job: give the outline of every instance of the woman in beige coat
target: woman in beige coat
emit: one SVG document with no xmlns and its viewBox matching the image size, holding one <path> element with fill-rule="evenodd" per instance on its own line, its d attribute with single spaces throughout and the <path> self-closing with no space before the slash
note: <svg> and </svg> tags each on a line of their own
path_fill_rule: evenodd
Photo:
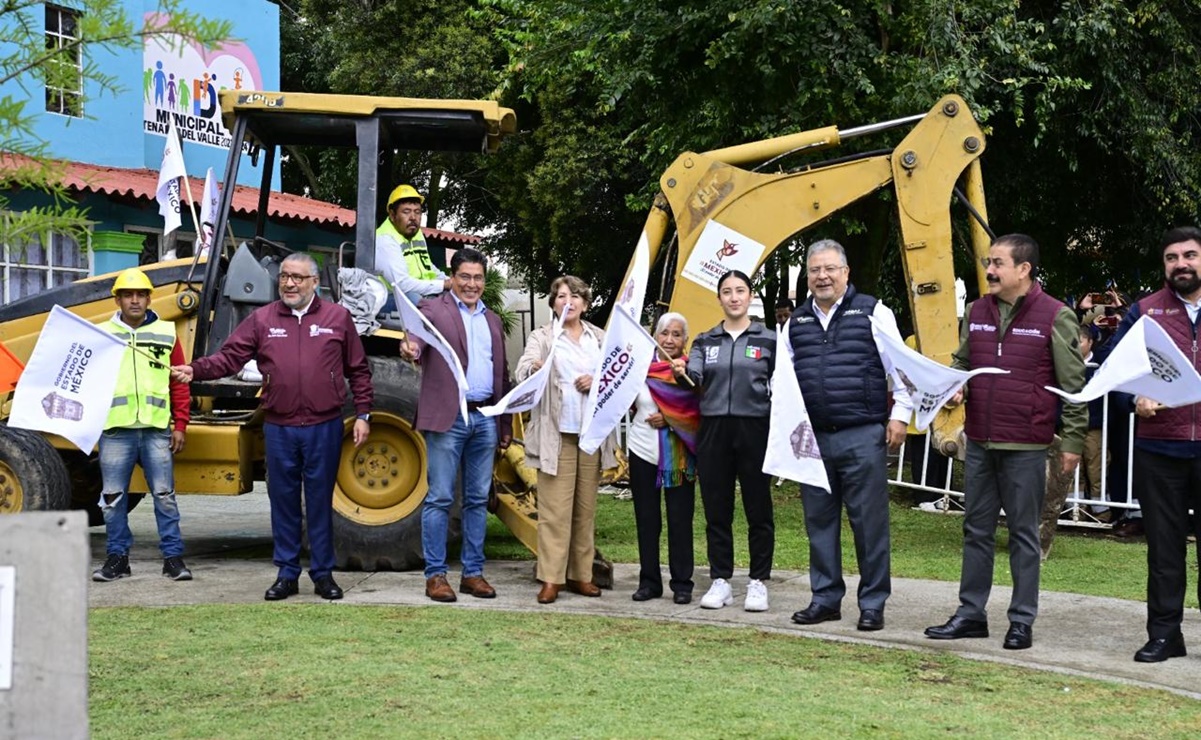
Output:
<svg viewBox="0 0 1201 740">
<path fill-rule="evenodd" d="M 603 330 L 581 318 L 592 297 L 587 284 L 575 276 L 561 276 L 551 283 L 548 302 L 556 317 L 562 316 L 562 331 L 556 340 L 552 324 L 533 331 L 516 369 L 517 381 L 524 380 L 542 367 L 555 346 L 553 370 L 539 404 L 532 409 L 525 437 L 526 464 L 538 471 L 537 518 L 538 547 L 537 576 L 543 585 L 537 597 L 538 603 L 553 603 L 562 589 L 593 597 L 602 595 L 592 578 L 596 500 L 601 468 L 615 467 L 616 434 L 609 435 L 598 451 L 590 455 L 578 450 L 580 425 L 602 346 Z"/>
</svg>

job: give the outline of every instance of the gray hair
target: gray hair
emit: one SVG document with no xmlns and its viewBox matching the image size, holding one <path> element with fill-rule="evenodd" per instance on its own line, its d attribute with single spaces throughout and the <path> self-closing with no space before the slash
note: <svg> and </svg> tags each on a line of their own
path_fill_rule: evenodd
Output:
<svg viewBox="0 0 1201 740">
<path fill-rule="evenodd" d="M 662 332 L 671 322 L 679 322 L 682 326 L 685 339 L 689 338 L 689 332 L 687 319 L 680 313 L 676 312 L 667 312 L 660 316 L 655 325 L 655 334 Z"/>
<path fill-rule="evenodd" d="M 318 263 L 312 255 L 306 252 L 294 252 L 283 259 L 281 263 L 281 268 L 284 263 L 293 262 L 301 262 L 307 265 L 310 276 L 318 276 L 320 268 Z"/>
<path fill-rule="evenodd" d="M 847 259 L 844 247 L 839 243 L 832 239 L 822 239 L 813 243 L 808 247 L 806 255 L 806 262 L 816 254 L 825 251 L 834 251 L 840 256 L 842 266 L 847 266 Z"/>
</svg>

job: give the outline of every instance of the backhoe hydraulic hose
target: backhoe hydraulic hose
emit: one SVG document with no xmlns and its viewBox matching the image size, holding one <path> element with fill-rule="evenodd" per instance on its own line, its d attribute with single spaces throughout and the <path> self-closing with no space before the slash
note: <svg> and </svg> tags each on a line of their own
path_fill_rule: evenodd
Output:
<svg viewBox="0 0 1201 740">
<path fill-rule="evenodd" d="M 969 212 L 986 232 L 990 239 L 995 240 L 996 234 L 974 206 L 958 186 L 956 186 L 953 191 L 957 199 L 967 208 Z"/>
</svg>

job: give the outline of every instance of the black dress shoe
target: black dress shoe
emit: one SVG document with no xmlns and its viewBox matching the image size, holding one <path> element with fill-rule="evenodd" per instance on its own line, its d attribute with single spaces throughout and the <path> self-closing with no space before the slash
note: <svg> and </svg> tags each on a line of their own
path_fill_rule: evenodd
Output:
<svg viewBox="0 0 1201 740">
<path fill-rule="evenodd" d="M 294 579 L 278 578 L 266 591 L 264 596 L 265 600 L 273 601 L 285 599 L 292 595 L 299 594 L 298 581 Z"/>
<path fill-rule="evenodd" d="M 650 587 L 642 586 L 637 589 L 632 595 L 632 600 L 638 602 L 646 601 L 659 598 L 663 595 L 661 591 L 657 592 Z"/>
<path fill-rule="evenodd" d="M 314 593 L 328 600 L 339 600 L 343 598 L 343 591 L 334 580 L 331 576 L 325 576 L 317 579 L 314 583 Z"/>
<path fill-rule="evenodd" d="M 673 602 L 678 605 L 683 605 L 690 604 L 692 600 L 692 596 L 691 592 L 675 592 L 673 596 Z"/>
<path fill-rule="evenodd" d="M 1134 661 L 1144 663 L 1163 662 L 1170 658 L 1183 657 L 1187 655 L 1182 635 L 1178 633 L 1175 637 L 1163 639 L 1151 639 L 1135 654 Z"/>
<path fill-rule="evenodd" d="M 929 627 L 923 632 L 928 638 L 947 640 L 965 638 L 987 638 L 989 634 L 987 622 L 978 620 L 971 620 L 955 615 L 942 625 Z"/>
<path fill-rule="evenodd" d="M 837 621 L 841 619 L 841 613 L 839 609 L 824 606 L 814 602 L 803 610 L 794 613 L 791 618 L 794 623 L 805 625 L 813 625 L 829 621 Z"/>
<path fill-rule="evenodd" d="M 858 631 L 877 631 L 883 629 L 884 625 L 884 621 L 883 610 L 867 609 L 861 611 L 857 626 Z"/>
<path fill-rule="evenodd" d="M 1023 623 L 1011 622 L 1003 642 L 1003 649 L 1016 650 L 1027 649 L 1032 646 L 1032 626 Z"/>
</svg>

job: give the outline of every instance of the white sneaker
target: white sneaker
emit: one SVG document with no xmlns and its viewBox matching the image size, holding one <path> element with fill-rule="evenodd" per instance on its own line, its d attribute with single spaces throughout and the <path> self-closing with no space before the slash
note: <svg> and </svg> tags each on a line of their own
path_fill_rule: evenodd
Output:
<svg viewBox="0 0 1201 740">
<path fill-rule="evenodd" d="M 949 507 L 946 499 L 937 499 L 939 500 L 922 502 L 918 504 L 917 509 L 925 512 L 934 513 L 941 513 L 947 511 Z"/>
<path fill-rule="evenodd" d="M 732 591 L 728 582 L 722 578 L 718 578 L 713 581 L 711 586 L 700 602 L 701 607 L 707 609 L 717 609 L 732 604 L 733 600 Z"/>
<path fill-rule="evenodd" d="M 762 581 L 755 579 L 751 579 L 748 584 L 746 597 L 744 604 L 744 610 L 750 612 L 762 612 L 768 610 L 768 595 L 766 586 Z"/>
</svg>

